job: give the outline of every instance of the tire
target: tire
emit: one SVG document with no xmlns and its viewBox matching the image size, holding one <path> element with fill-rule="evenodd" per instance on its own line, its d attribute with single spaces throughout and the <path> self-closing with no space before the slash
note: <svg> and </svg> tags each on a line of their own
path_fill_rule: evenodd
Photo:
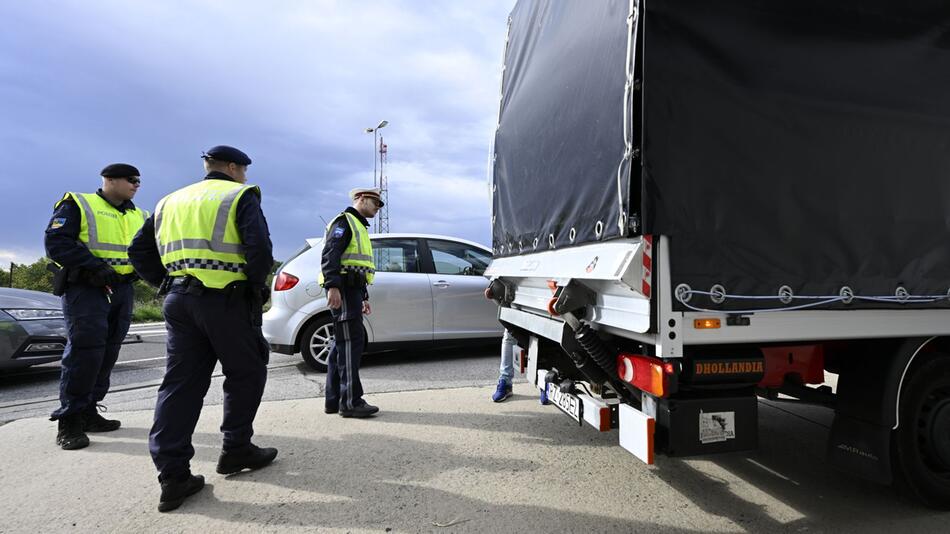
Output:
<svg viewBox="0 0 950 534">
<path fill-rule="evenodd" d="M 950 510 L 950 355 L 934 352 L 926 360 L 911 370 L 901 389 L 899 428 L 892 434 L 892 465 L 895 487 L 900 493 L 917 500 L 932 508 Z"/>
<path fill-rule="evenodd" d="M 332 318 L 328 315 L 323 315 L 310 322 L 300 337 L 299 348 L 303 358 L 310 368 L 324 374 L 327 370 L 327 360 L 333 339 L 333 325 Z"/>
</svg>

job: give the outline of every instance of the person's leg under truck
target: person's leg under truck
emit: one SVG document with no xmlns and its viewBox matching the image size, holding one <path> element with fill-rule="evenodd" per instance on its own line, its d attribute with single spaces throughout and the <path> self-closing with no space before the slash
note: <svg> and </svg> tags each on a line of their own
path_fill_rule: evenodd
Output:
<svg viewBox="0 0 950 534">
<path fill-rule="evenodd" d="M 118 358 L 121 347 L 130 327 L 134 297 L 132 284 L 120 284 L 114 288 L 111 297 L 111 306 L 108 317 L 108 336 L 103 359 L 92 394 L 91 402 L 96 403 L 103 400 L 109 389 L 111 373 Z"/>
<path fill-rule="evenodd" d="M 501 347 L 500 373 L 499 378 L 511 386 L 513 380 L 514 372 L 513 362 L 514 348 L 517 342 L 512 334 L 506 329 L 503 336 Z"/>
<path fill-rule="evenodd" d="M 60 408 L 52 413 L 51 419 L 55 420 L 70 414 L 82 411 L 92 400 L 92 393 L 104 358 L 109 330 L 108 321 L 110 306 L 104 289 L 77 284 L 68 287 L 62 298 L 62 306 L 67 328 L 67 344 L 61 361 Z"/>
<path fill-rule="evenodd" d="M 191 459 L 194 455 L 192 436 L 201 411 L 204 397 L 209 387 L 217 358 L 210 342 L 195 321 L 195 309 L 199 307 L 199 296 L 173 292 L 166 297 L 163 308 L 167 332 L 167 359 L 165 376 L 159 390 L 153 425 L 149 435 L 149 448 L 154 463 L 163 478 L 175 478 L 189 471 Z"/>
<path fill-rule="evenodd" d="M 251 305 L 242 292 L 238 292 L 230 295 L 220 293 L 206 292 L 202 297 L 202 307 L 197 311 L 198 323 L 209 339 L 220 362 L 225 379 L 223 385 L 223 418 L 221 430 L 224 435 L 223 450 L 230 450 L 249 444 L 253 433 L 253 425 L 266 383 L 269 348 L 258 321 L 253 321 Z"/>
</svg>

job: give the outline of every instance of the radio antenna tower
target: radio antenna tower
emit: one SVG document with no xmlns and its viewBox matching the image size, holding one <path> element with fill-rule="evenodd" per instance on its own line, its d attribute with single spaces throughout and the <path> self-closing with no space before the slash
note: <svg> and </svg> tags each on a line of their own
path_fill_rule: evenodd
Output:
<svg viewBox="0 0 950 534">
<path fill-rule="evenodd" d="M 378 150 L 379 150 L 380 171 L 379 176 L 380 197 L 384 204 L 380 209 L 376 217 L 376 233 L 389 233 L 390 229 L 389 221 L 388 178 L 386 173 L 387 151 L 387 146 L 382 137 L 380 137 Z"/>
</svg>

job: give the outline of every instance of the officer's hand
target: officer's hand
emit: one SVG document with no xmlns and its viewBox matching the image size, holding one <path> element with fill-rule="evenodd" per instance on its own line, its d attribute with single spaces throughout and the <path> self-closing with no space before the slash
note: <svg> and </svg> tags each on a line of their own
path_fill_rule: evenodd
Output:
<svg viewBox="0 0 950 534">
<path fill-rule="evenodd" d="M 271 289 L 266 286 L 261 286 L 259 290 L 260 297 L 262 305 L 266 304 L 270 298 L 271 294 Z"/>
<path fill-rule="evenodd" d="M 110 265 L 102 263 L 92 271 L 87 271 L 87 282 L 94 287 L 102 287 L 113 284 L 114 277 L 118 275 Z"/>
<path fill-rule="evenodd" d="M 372 312 L 369 301 L 363 301 L 362 308 L 362 313 L 365 315 L 370 315 Z"/>
<path fill-rule="evenodd" d="M 341 308 L 342 304 L 341 294 L 339 288 L 332 287 L 327 290 L 328 307 L 332 309 L 337 309 Z"/>
<path fill-rule="evenodd" d="M 118 285 L 123 282 L 123 277 L 113 269 L 110 266 L 110 272 L 107 277 L 107 285 L 114 287 Z"/>
</svg>

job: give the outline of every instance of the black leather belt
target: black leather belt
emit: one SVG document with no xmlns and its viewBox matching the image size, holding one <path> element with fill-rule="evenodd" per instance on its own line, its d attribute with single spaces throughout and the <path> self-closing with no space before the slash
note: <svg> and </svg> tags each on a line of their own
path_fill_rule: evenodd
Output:
<svg viewBox="0 0 950 534">
<path fill-rule="evenodd" d="M 172 277 L 171 287 L 188 289 L 201 292 L 205 291 L 219 293 L 230 294 L 236 290 L 243 290 L 246 286 L 246 282 L 234 282 L 221 289 L 207 287 L 196 277 L 187 275 Z"/>
</svg>

